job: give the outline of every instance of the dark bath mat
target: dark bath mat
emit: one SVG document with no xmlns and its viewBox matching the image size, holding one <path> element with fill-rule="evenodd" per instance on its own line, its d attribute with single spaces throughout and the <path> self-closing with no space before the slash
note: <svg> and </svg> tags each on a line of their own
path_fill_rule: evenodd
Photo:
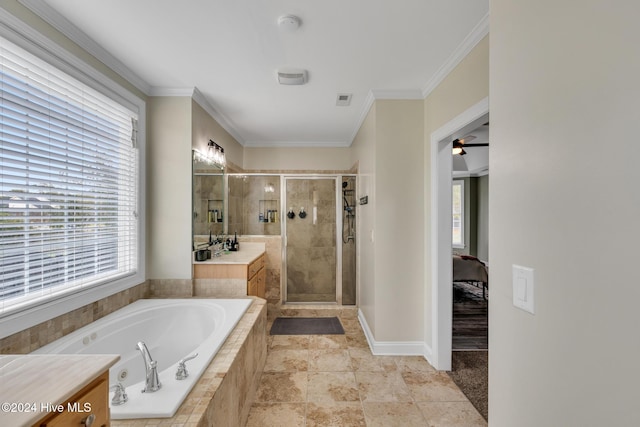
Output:
<svg viewBox="0 0 640 427">
<path fill-rule="evenodd" d="M 315 318 L 295 317 L 279 317 L 275 319 L 270 331 L 270 335 L 319 335 L 344 334 L 344 330 L 338 318 L 336 317 L 319 317 Z"/>
</svg>

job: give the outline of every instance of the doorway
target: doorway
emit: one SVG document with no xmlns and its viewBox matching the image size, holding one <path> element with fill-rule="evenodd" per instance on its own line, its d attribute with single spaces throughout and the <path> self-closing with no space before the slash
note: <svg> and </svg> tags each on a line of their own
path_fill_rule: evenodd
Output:
<svg viewBox="0 0 640 427">
<path fill-rule="evenodd" d="M 452 141 L 457 138 L 461 138 L 467 133 L 488 121 L 489 107 L 488 97 L 479 102 L 462 113 L 431 134 L 430 142 L 431 186 L 431 210 L 430 227 L 432 232 L 431 245 L 432 260 L 431 281 L 431 316 L 426 316 L 425 330 L 431 330 L 431 347 L 430 362 L 437 370 L 451 370 L 452 336 L 453 273 L 452 244 Z"/>
</svg>

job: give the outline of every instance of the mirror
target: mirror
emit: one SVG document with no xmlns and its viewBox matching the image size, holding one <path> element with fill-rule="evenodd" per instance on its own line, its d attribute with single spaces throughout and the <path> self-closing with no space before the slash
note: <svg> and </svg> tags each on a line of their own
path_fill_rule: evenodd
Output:
<svg viewBox="0 0 640 427">
<path fill-rule="evenodd" d="M 223 234 L 225 217 L 224 206 L 224 169 L 217 164 L 209 162 L 197 151 L 193 149 L 192 156 L 192 208 L 193 213 L 192 220 L 192 231 L 193 235 L 192 244 L 194 250 L 202 243 L 208 242 L 209 234 L 214 236 Z"/>
</svg>

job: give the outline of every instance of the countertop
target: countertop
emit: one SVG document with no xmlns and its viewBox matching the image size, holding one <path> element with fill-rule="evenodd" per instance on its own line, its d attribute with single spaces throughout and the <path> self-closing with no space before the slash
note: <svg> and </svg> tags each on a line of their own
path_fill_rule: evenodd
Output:
<svg viewBox="0 0 640 427">
<path fill-rule="evenodd" d="M 195 251 L 192 255 L 193 264 L 197 265 L 200 264 L 249 264 L 255 260 L 265 252 L 266 248 L 265 243 L 255 242 L 240 242 L 240 250 L 235 252 L 230 252 L 227 254 L 223 254 L 218 257 L 213 257 L 205 261 L 195 261 Z"/>
<path fill-rule="evenodd" d="M 120 357 L 116 355 L 0 355 L 0 403 L 2 407 L 0 411 L 0 426 L 29 426 L 48 415 L 47 404 L 58 405 L 63 403 L 118 361 Z"/>
</svg>

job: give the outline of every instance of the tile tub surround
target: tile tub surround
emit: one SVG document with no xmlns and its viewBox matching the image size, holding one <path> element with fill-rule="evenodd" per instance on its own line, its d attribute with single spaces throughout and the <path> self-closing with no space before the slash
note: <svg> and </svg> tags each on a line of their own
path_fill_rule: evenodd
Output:
<svg viewBox="0 0 640 427">
<path fill-rule="evenodd" d="M 330 315 L 338 315 L 345 329 L 344 336 L 320 335 L 268 336 L 268 353 L 263 375 L 246 426 L 251 427 L 273 425 L 282 426 L 413 426 L 482 427 L 488 424 L 445 373 L 435 371 L 422 356 L 372 356 L 357 317 L 357 310 L 350 308 L 322 308 L 310 306 L 291 307 L 283 306 L 281 312 L 289 316 Z M 269 323 L 275 320 L 270 316 Z"/>
<path fill-rule="evenodd" d="M 266 341 L 267 305 L 265 300 L 255 297 L 253 302 L 235 328 L 174 417 L 167 419 L 112 420 L 111 425 L 116 427 L 171 426 L 201 427 L 214 425 L 235 426 L 243 425 L 247 418 L 249 409 L 254 398 L 266 357 Z M 26 354 L 101 317 L 127 305 L 135 300 L 148 297 L 147 283 L 94 303 L 47 322 L 8 337 L 0 342 L 3 346 L 1 354 Z M 93 319 L 94 312 L 102 315 Z"/>
<path fill-rule="evenodd" d="M 111 427 L 139 427 L 164 426 L 187 427 L 230 426 L 244 426 L 251 406 L 255 398 L 256 392 L 266 359 L 267 349 L 267 333 L 266 329 L 267 317 L 266 301 L 255 297 L 253 302 L 235 328 L 178 410 L 174 417 L 164 419 L 112 420 Z"/>
<path fill-rule="evenodd" d="M 27 354 L 68 334 L 137 300 L 149 297 L 149 284 L 146 282 L 82 307 L 4 338 L 0 340 L 0 354 Z"/>
</svg>

